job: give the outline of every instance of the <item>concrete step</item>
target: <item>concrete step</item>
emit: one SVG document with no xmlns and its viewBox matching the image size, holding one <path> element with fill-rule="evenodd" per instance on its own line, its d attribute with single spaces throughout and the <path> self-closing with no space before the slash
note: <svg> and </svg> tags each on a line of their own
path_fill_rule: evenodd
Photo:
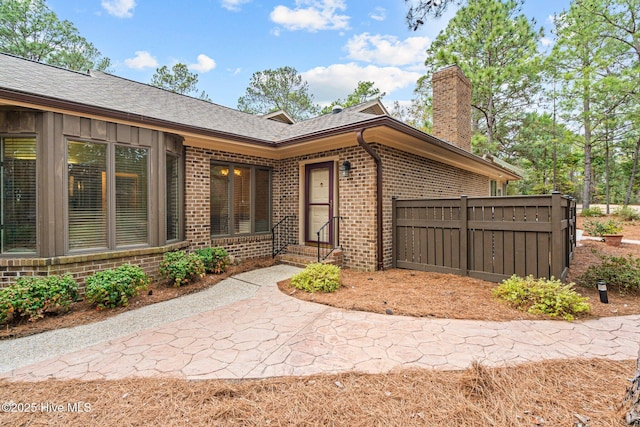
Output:
<svg viewBox="0 0 640 427">
<path fill-rule="evenodd" d="M 281 263 L 304 268 L 307 265 L 313 263 L 317 263 L 317 247 L 297 245 L 288 246 L 285 253 L 280 254 L 275 258 Z M 342 249 L 336 249 L 322 262 L 329 264 L 334 264 L 342 267 Z"/>
</svg>

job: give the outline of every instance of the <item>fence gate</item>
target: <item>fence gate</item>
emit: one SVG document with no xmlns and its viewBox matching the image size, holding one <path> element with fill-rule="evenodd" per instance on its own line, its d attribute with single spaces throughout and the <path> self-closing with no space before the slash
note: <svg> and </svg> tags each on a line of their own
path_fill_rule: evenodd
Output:
<svg viewBox="0 0 640 427">
<path fill-rule="evenodd" d="M 393 267 L 465 275 L 491 281 L 498 282 L 515 274 L 522 277 L 532 275 L 537 278 L 554 276 L 564 281 L 575 246 L 576 203 L 572 198 L 555 193 L 551 195 L 537 196 L 482 197 L 450 199 L 393 200 Z"/>
</svg>

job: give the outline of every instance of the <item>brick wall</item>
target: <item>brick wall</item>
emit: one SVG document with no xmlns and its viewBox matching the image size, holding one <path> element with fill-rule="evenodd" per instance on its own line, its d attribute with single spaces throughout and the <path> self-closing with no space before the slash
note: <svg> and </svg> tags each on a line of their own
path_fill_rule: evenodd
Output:
<svg viewBox="0 0 640 427">
<path fill-rule="evenodd" d="M 0 259 L 0 286 L 8 286 L 14 283 L 20 276 L 41 276 L 71 274 L 79 285 L 81 294 L 84 290 L 84 280 L 94 272 L 116 267 L 128 263 L 140 266 L 150 276 L 155 279 L 159 279 L 158 269 L 165 253 L 174 250 L 182 249 L 187 246 L 186 241 L 161 247 L 148 248 L 106 252 L 87 255 L 74 255 L 49 258 L 22 258 Z"/>
<path fill-rule="evenodd" d="M 212 238 L 210 228 L 210 175 L 211 161 L 227 162 L 244 165 L 264 166 L 272 168 L 272 224 L 280 216 L 279 212 L 280 188 L 280 169 L 277 161 L 258 157 L 187 146 L 185 150 L 185 229 L 186 239 L 190 244 L 190 250 L 212 246 L 222 246 L 232 255 L 242 258 L 250 258 L 271 255 L 271 233 L 247 236 Z"/>
<path fill-rule="evenodd" d="M 280 207 L 281 216 L 288 215 L 296 215 L 295 235 L 299 236 L 298 220 L 303 213 L 299 211 L 300 189 L 300 164 L 304 162 L 313 163 L 314 159 L 321 162 L 330 157 L 338 159 L 335 165 L 336 170 L 345 159 L 351 163 L 352 169 L 348 178 L 338 177 L 338 194 L 334 196 L 338 202 L 338 212 L 334 212 L 342 217 L 340 224 L 340 243 L 343 247 L 343 266 L 364 270 L 375 270 L 376 266 L 375 177 L 375 164 L 372 158 L 359 146 L 355 146 L 282 160 L 279 168 L 281 172 Z"/>
<path fill-rule="evenodd" d="M 392 265 L 392 197 L 406 199 L 459 197 L 460 195 L 477 196 L 490 196 L 490 178 L 460 169 L 395 149 L 377 144 L 371 144 L 381 157 L 383 166 L 383 223 L 384 265 L 386 269 Z"/>
<path fill-rule="evenodd" d="M 470 81 L 458 66 L 454 65 L 438 71 L 432 75 L 433 99 L 432 103 L 433 115 L 433 135 L 465 150 L 471 153 L 471 102 L 472 90 Z"/>
</svg>

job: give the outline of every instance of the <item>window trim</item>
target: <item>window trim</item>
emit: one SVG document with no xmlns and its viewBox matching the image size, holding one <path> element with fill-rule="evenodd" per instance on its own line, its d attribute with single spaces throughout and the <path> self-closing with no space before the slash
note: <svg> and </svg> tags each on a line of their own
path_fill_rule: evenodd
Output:
<svg viewBox="0 0 640 427">
<path fill-rule="evenodd" d="M 132 145 L 109 141 L 99 141 L 83 138 L 64 136 L 65 145 L 64 156 L 65 171 L 64 176 L 65 188 L 68 188 L 69 143 L 98 144 L 106 145 L 106 194 L 107 205 L 106 209 L 107 215 L 107 246 L 103 248 L 84 248 L 74 249 L 70 248 L 69 227 L 69 196 L 68 191 L 64 191 L 64 242 L 65 254 L 74 255 L 110 251 L 115 251 L 151 247 L 152 233 L 151 221 L 152 215 L 152 202 L 151 197 L 152 193 L 151 170 L 152 166 L 151 162 L 153 154 L 151 147 Z M 117 245 L 116 226 L 116 218 L 117 214 L 116 203 L 116 146 L 131 148 L 139 148 L 147 151 L 146 161 L 147 175 L 147 242 L 127 245 Z"/>
<path fill-rule="evenodd" d="M 273 207 L 273 168 L 268 166 L 256 165 L 233 162 L 228 162 L 211 160 L 209 166 L 210 174 L 212 168 L 215 166 L 227 167 L 229 171 L 228 175 L 230 178 L 227 185 L 229 221 L 227 234 L 213 234 L 211 227 L 211 190 L 209 191 L 210 197 L 209 203 L 210 211 L 209 226 L 210 224 L 210 237 L 214 239 L 228 237 L 239 237 L 255 235 L 264 235 L 271 232 Z M 241 168 L 248 168 L 251 172 L 250 187 L 251 185 L 250 228 L 250 232 L 246 233 L 235 233 L 235 214 L 233 205 L 234 201 L 234 183 L 235 177 L 234 171 L 236 167 Z M 266 231 L 256 231 L 256 200 L 257 190 L 256 171 L 261 170 L 268 171 L 269 175 L 268 186 L 268 226 Z"/>
<path fill-rule="evenodd" d="M 38 134 L 30 133 L 20 133 L 16 134 L 8 133 L 0 133 L 0 150 L 2 150 L 4 145 L 4 139 L 9 138 L 15 138 L 34 139 L 36 147 L 35 156 L 36 154 L 35 161 L 36 163 L 34 181 L 35 179 L 35 202 L 36 206 L 35 215 L 35 232 L 36 236 L 35 247 L 33 251 L 25 252 L 2 252 L 1 247 L 2 242 L 0 242 L 0 258 L 10 257 L 8 258 L 23 257 L 34 257 L 39 255 L 40 251 L 40 233 L 41 227 L 39 218 L 40 212 L 39 182 L 40 176 L 40 159 L 41 155 L 40 142 L 40 138 Z M 2 211 L 2 206 L 0 203 L 0 215 L 4 214 Z M 0 168 L 0 174 L 4 167 L 4 164 Z M 0 161 L 5 161 L 0 154 Z M 2 178 L 0 175 L 0 183 L 2 182 Z"/>
</svg>

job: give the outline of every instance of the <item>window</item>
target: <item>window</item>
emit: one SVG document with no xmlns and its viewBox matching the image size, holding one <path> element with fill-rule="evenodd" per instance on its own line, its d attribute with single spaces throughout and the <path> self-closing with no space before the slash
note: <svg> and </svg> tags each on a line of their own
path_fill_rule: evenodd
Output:
<svg viewBox="0 0 640 427">
<path fill-rule="evenodd" d="M 3 189 L 0 195 L 0 253 L 35 253 L 36 249 L 36 139 L 32 137 L 1 137 L 0 142 L 0 181 Z"/>
<path fill-rule="evenodd" d="M 166 159 L 166 225 L 167 241 L 170 241 L 179 239 L 180 216 L 179 205 L 179 159 L 176 155 L 167 154 Z"/>
<path fill-rule="evenodd" d="M 492 196 L 496 196 L 498 195 L 497 190 L 497 181 L 493 180 L 491 180 L 490 183 L 490 195 Z"/>
<path fill-rule="evenodd" d="M 210 196 L 211 214 L 211 233 L 214 236 L 258 233 L 270 231 L 271 203 L 271 169 L 252 166 L 228 164 L 211 164 Z"/>
<path fill-rule="evenodd" d="M 68 245 L 70 250 L 102 249 L 148 243 L 148 149 L 121 146 L 115 146 L 112 151 L 107 144 L 87 142 L 69 141 L 67 154 L 68 172 Z"/>
</svg>

